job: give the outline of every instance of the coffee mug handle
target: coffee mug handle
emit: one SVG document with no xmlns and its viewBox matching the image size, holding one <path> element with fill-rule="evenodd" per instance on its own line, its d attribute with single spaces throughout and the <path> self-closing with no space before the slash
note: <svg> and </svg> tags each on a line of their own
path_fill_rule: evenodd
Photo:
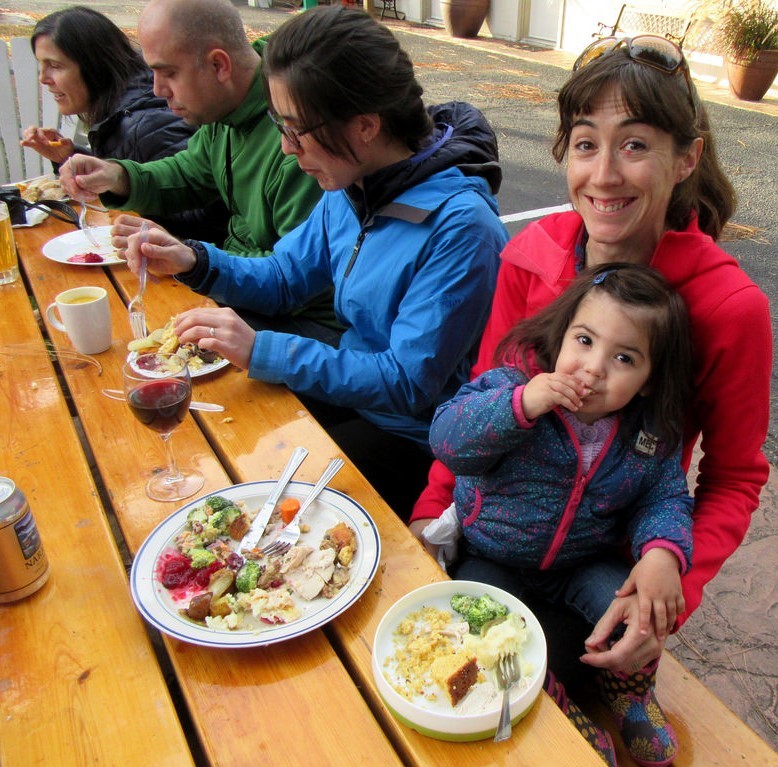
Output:
<svg viewBox="0 0 778 767">
<path fill-rule="evenodd" d="M 54 327 L 63 332 L 67 332 L 67 331 L 64 325 L 56 315 L 57 304 L 54 302 L 47 307 L 46 311 L 46 315 L 49 321 Z"/>
</svg>

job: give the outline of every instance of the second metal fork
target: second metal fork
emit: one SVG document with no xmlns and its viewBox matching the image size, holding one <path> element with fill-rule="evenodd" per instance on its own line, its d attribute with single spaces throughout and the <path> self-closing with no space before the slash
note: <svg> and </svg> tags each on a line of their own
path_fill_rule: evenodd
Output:
<svg viewBox="0 0 778 767">
<path fill-rule="evenodd" d="M 82 201 L 80 203 L 81 207 L 78 218 L 78 223 L 79 227 L 92 245 L 94 247 L 100 247 L 99 243 L 92 231 L 92 227 L 87 224 L 86 218 L 88 209 L 86 202 Z"/>
<path fill-rule="evenodd" d="M 510 691 L 521 678 L 520 658 L 518 653 L 508 653 L 499 657 L 495 670 L 499 687 L 503 692 L 501 712 L 496 732 L 494 738 L 495 743 L 511 738 L 512 728 L 510 710 Z"/>
<path fill-rule="evenodd" d="M 147 261 L 146 257 L 142 255 L 142 246 L 147 242 L 148 234 L 148 223 L 144 220 L 141 226 L 140 232 L 139 245 L 141 252 L 140 266 L 138 275 L 139 283 L 138 293 L 130 302 L 128 306 L 129 320 L 134 339 L 144 338 L 147 334 L 145 308 L 143 300 L 143 296 L 145 292 L 147 277 Z"/>
<path fill-rule="evenodd" d="M 294 518 L 283 529 L 277 539 L 262 549 L 262 554 L 266 556 L 275 555 L 283 555 L 298 541 L 301 533 L 299 523 L 301 516 L 345 463 L 341 458 L 333 458 L 310 493 L 302 503 Z"/>
</svg>

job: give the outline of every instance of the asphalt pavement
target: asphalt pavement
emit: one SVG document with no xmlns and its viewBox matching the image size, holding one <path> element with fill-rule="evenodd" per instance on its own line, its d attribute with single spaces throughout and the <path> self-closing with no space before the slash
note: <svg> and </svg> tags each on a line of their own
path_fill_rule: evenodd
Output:
<svg viewBox="0 0 778 767">
<path fill-rule="evenodd" d="M 557 51 L 543 51 L 523 44 L 489 39 L 456 40 L 442 30 L 393 20 L 385 20 L 413 60 L 428 103 L 456 100 L 469 101 L 483 111 L 497 132 L 505 181 L 498 197 L 503 215 L 567 204 L 564 173 L 552 160 L 550 148 L 557 120 L 555 99 L 575 56 Z M 778 612 L 778 582 L 775 571 L 778 492 L 778 409 L 774 407 L 766 452 L 773 468 L 745 542 L 708 586 L 703 604 L 667 645 L 671 652 L 774 748 L 778 748 L 778 642 L 775 635 Z M 722 244 L 770 297 L 775 339 L 778 320 L 778 289 L 776 251 L 778 240 L 778 156 L 778 93 L 774 90 L 760 103 L 739 102 L 725 89 L 697 83 L 710 115 L 719 155 L 739 194 L 732 237 Z M 252 8 L 233 0 L 251 33 L 270 33 L 288 18 L 292 7 L 278 3 L 273 9 Z M 70 4 L 53 0 L 4 0 L 0 9 L 0 24 L 16 13 L 32 20 Z M 128 31 L 133 31 L 142 5 L 81 0 L 81 4 L 100 10 Z M 778 375 L 774 366 L 771 401 L 777 402 Z M 514 233 L 524 222 L 508 224 Z"/>
</svg>

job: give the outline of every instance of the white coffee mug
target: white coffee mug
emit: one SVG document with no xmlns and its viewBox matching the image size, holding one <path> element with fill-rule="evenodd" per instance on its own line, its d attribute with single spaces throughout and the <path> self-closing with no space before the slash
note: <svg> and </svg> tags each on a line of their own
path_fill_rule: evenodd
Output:
<svg viewBox="0 0 778 767">
<path fill-rule="evenodd" d="M 60 331 L 66 332 L 77 351 L 84 354 L 95 354 L 107 350 L 111 345 L 111 328 L 110 307 L 106 290 L 100 287 L 91 286 L 74 288 L 62 292 L 56 296 L 55 302 L 49 305 L 46 312 L 49 322 Z"/>
</svg>

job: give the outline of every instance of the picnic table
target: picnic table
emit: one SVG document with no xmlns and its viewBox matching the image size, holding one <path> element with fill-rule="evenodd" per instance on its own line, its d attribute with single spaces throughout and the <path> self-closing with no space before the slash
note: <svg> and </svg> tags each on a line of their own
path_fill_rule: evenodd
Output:
<svg viewBox="0 0 778 767">
<path fill-rule="evenodd" d="M 0 397 L 4 419 L 2 474 L 11 477 L 28 497 L 52 569 L 48 583 L 24 600 L 0 606 L 0 764 L 212 765 L 284 764 L 477 765 L 489 764 L 602 766 L 599 758 L 544 692 L 507 742 L 452 743 L 427 737 L 398 722 L 381 700 L 372 678 L 371 653 L 376 627 L 390 606 L 409 591 L 447 577 L 349 460 L 330 484 L 367 510 L 380 534 L 381 556 L 375 577 L 359 599 L 327 625 L 290 640 L 262 647 L 229 649 L 200 646 L 162 634 L 146 625 L 133 604 L 126 567 L 155 527 L 179 506 L 148 500 L 143 487 L 152 470 L 165 464 L 158 436 L 136 422 L 128 407 L 102 395 L 101 388 L 122 388 L 122 368 L 131 336 L 126 308 L 138 281 L 125 265 L 82 266 L 56 262 L 41 255 L 45 242 L 73 228 L 50 217 L 37 227 L 15 230 L 22 278 L 0 289 Z M 173 437 L 178 463 L 198 468 L 206 478 L 200 497 L 240 482 L 277 478 L 294 446 L 304 445 L 311 453 L 294 478 L 313 483 L 339 449 L 287 388 L 248 379 L 245 373 L 231 367 L 193 381 L 194 398 L 224 404 L 225 413 L 190 412 Z M 114 339 L 110 349 L 91 358 L 74 356 L 67 336 L 48 325 L 44 310 L 60 291 L 82 285 L 98 285 L 108 290 Z M 145 299 L 149 328 L 161 327 L 177 312 L 208 301 L 169 278 L 149 282 Z M 100 214 L 95 223 L 109 223 L 114 214 Z"/>
</svg>

